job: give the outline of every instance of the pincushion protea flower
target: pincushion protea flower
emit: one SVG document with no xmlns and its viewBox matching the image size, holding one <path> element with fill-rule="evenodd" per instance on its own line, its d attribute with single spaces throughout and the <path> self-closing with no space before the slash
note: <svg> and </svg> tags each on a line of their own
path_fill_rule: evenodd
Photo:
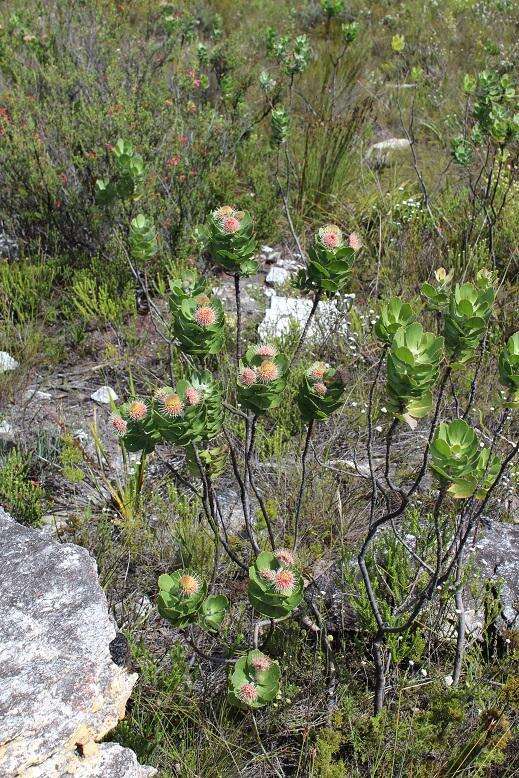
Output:
<svg viewBox="0 0 519 778">
<path fill-rule="evenodd" d="M 198 593 L 200 589 L 201 584 L 199 579 L 191 574 L 186 573 L 181 575 L 178 582 L 181 593 L 185 596 L 191 596 Z"/>
<path fill-rule="evenodd" d="M 328 390 L 326 386 L 323 382 L 317 382 L 313 387 L 314 392 L 320 396 L 325 396 Z"/>
<path fill-rule="evenodd" d="M 295 562 L 295 558 L 293 553 L 288 549 L 284 548 L 280 548 L 273 552 L 277 560 L 282 564 L 288 566 L 292 566 Z"/>
<path fill-rule="evenodd" d="M 259 380 L 263 383 L 270 383 L 276 380 L 279 376 L 279 370 L 276 364 L 270 360 L 266 360 L 260 364 L 257 369 L 257 376 Z"/>
<path fill-rule="evenodd" d="M 250 386 L 256 383 L 257 379 L 257 375 L 255 370 L 249 367 L 244 367 L 240 374 L 240 382 L 246 386 Z"/>
<path fill-rule="evenodd" d="M 213 212 L 213 216 L 217 219 L 220 220 L 229 216 L 233 216 L 235 212 L 233 207 L 226 205 L 217 209 Z"/>
<path fill-rule="evenodd" d="M 322 379 L 324 375 L 329 368 L 327 364 L 323 362 L 317 362 L 312 365 L 310 372 L 310 376 L 315 379 Z"/>
<path fill-rule="evenodd" d="M 272 660 L 268 657 L 264 655 L 257 655 L 252 658 L 251 663 L 256 672 L 260 673 L 268 670 L 272 664 Z"/>
<path fill-rule="evenodd" d="M 273 583 L 275 579 L 275 573 L 273 570 L 267 569 L 263 569 L 260 573 L 261 577 L 265 580 L 270 583 Z"/>
<path fill-rule="evenodd" d="M 273 358 L 277 355 L 278 351 L 275 346 L 268 344 L 262 344 L 256 348 L 255 354 L 263 358 Z"/>
<path fill-rule="evenodd" d="M 276 573 L 273 584 L 276 591 L 280 594 L 289 595 L 293 592 L 295 585 L 295 577 L 293 572 L 287 569 L 282 569 Z"/>
<path fill-rule="evenodd" d="M 120 435 L 126 434 L 128 426 L 126 421 L 118 414 L 112 414 L 111 419 L 110 417 L 111 424 L 114 430 Z"/>
<path fill-rule="evenodd" d="M 348 243 L 349 247 L 356 251 L 360 250 L 363 244 L 359 236 L 356 232 L 352 232 L 348 238 Z"/>
<path fill-rule="evenodd" d="M 320 228 L 318 232 L 319 239 L 328 250 L 333 250 L 342 247 L 343 243 L 343 237 L 341 229 L 337 226 L 332 224 L 328 224 Z"/>
<path fill-rule="evenodd" d="M 159 398 L 162 411 L 165 415 L 176 417 L 183 413 L 183 404 L 179 395 L 175 393 L 172 394 L 164 395 Z"/>
<path fill-rule="evenodd" d="M 204 305 L 199 307 L 195 311 L 194 316 L 195 320 L 199 326 L 204 327 L 208 327 L 214 325 L 216 320 L 217 316 L 216 312 L 212 306 L 208 305 Z"/>
<path fill-rule="evenodd" d="M 148 411 L 148 407 L 145 401 L 139 399 L 131 402 L 128 408 L 128 415 L 132 421 L 141 421 L 145 419 L 147 415 Z"/>
<path fill-rule="evenodd" d="M 251 682 L 246 682 L 239 688 L 238 693 L 238 697 L 244 702 L 248 704 L 257 700 L 258 696 L 258 690 L 255 684 Z"/>
<path fill-rule="evenodd" d="M 185 398 L 187 402 L 190 406 L 194 406 L 198 404 L 201 400 L 202 396 L 201 392 L 194 387 L 188 387 L 185 391 Z"/>
</svg>

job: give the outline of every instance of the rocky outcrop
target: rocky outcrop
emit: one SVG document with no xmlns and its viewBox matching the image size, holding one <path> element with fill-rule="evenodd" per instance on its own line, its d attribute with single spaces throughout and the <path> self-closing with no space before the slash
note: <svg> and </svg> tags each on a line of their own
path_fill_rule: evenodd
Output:
<svg viewBox="0 0 519 778">
<path fill-rule="evenodd" d="M 104 594 L 99 584 L 96 565 L 87 550 L 71 544 L 60 544 L 49 539 L 45 534 L 18 524 L 0 508 L 0 745 L 0 775 L 6 778 L 64 778 L 71 775 L 81 778 L 142 778 L 156 774 L 153 768 L 140 766 L 133 752 L 114 743 L 98 743 L 124 717 L 126 702 L 137 677 L 112 660 L 110 645 L 118 633 L 110 619 Z"/>
</svg>

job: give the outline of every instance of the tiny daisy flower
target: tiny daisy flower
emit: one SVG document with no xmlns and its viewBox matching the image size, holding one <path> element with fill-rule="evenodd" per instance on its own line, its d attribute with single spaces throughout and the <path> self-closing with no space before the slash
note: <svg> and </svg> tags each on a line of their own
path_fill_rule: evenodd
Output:
<svg viewBox="0 0 519 778">
<path fill-rule="evenodd" d="M 188 573 L 181 575 L 178 582 L 181 593 L 185 596 L 191 596 L 198 593 L 200 589 L 200 581 L 194 576 Z"/>
<path fill-rule="evenodd" d="M 257 379 L 257 375 L 254 369 L 248 367 L 244 367 L 240 374 L 240 380 L 242 384 L 246 386 L 250 386 L 256 383 Z"/>
<path fill-rule="evenodd" d="M 280 548 L 275 551 L 274 554 L 277 560 L 281 563 L 287 566 L 290 566 L 294 564 L 295 560 L 294 554 L 288 549 L 284 548 Z"/>
<path fill-rule="evenodd" d="M 117 414 L 113 414 L 110 419 L 113 429 L 120 435 L 124 435 L 127 431 L 127 423 L 121 416 Z"/>
<path fill-rule="evenodd" d="M 322 382 L 317 382 L 313 387 L 314 392 L 320 396 L 322 396 L 326 395 L 327 391 L 328 391 L 326 385 Z"/>
<path fill-rule="evenodd" d="M 258 673 L 267 671 L 271 665 L 271 661 L 269 657 L 264 655 L 260 656 L 256 656 L 253 658 L 251 663 L 256 672 Z"/>
<path fill-rule="evenodd" d="M 160 397 L 160 399 L 162 410 L 166 415 L 174 417 L 181 415 L 183 411 L 183 404 L 181 399 L 179 395 L 175 393 Z"/>
<path fill-rule="evenodd" d="M 328 369 L 328 365 L 323 362 L 315 362 L 310 369 L 310 376 L 315 379 L 322 379 L 324 375 Z"/>
<path fill-rule="evenodd" d="M 216 319 L 216 312 L 213 307 L 207 305 L 203 305 L 198 307 L 195 311 L 194 316 L 195 320 L 199 326 L 203 327 L 207 327 L 211 326 L 215 323 Z"/>
<path fill-rule="evenodd" d="M 356 232 L 352 232 L 348 237 L 348 241 L 349 247 L 356 251 L 360 250 L 363 244 L 359 236 Z"/>
<path fill-rule="evenodd" d="M 289 569 L 284 569 L 279 571 L 275 574 L 274 585 L 275 590 L 280 594 L 288 596 L 292 593 L 295 585 L 295 576 Z"/>
<path fill-rule="evenodd" d="M 259 380 L 264 383 L 269 383 L 275 380 L 279 377 L 279 370 L 276 364 L 269 360 L 265 360 L 257 369 L 257 375 Z"/>
<path fill-rule="evenodd" d="M 319 229 L 318 234 L 320 240 L 327 249 L 336 249 L 341 247 L 343 241 L 342 232 L 338 226 L 330 224 Z"/>
<path fill-rule="evenodd" d="M 244 702 L 248 704 L 252 703 L 256 701 L 258 697 L 258 690 L 255 684 L 251 682 L 247 682 L 242 685 L 238 691 L 238 697 Z"/>
<path fill-rule="evenodd" d="M 201 393 L 194 387 L 188 387 L 185 391 L 185 398 L 188 404 L 192 406 L 196 405 L 200 402 L 201 398 Z"/>
<path fill-rule="evenodd" d="M 140 400 L 135 400 L 130 403 L 128 410 L 128 416 L 134 421 L 142 421 L 146 417 L 148 410 L 147 405 L 144 401 Z"/>
<path fill-rule="evenodd" d="M 255 353 L 258 356 L 265 358 L 273 358 L 278 354 L 277 349 L 273 346 L 269 344 L 264 344 L 257 347 Z"/>
<path fill-rule="evenodd" d="M 275 572 L 267 568 L 260 571 L 260 574 L 263 579 L 270 583 L 273 583 L 276 575 Z"/>
</svg>

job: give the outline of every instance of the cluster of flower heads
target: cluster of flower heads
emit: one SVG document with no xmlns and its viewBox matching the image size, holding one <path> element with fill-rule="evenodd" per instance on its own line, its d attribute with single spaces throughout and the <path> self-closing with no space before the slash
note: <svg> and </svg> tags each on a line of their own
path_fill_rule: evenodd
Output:
<svg viewBox="0 0 519 778">
<path fill-rule="evenodd" d="M 315 362 L 311 367 L 309 371 L 309 375 L 314 382 L 313 389 L 319 396 L 325 396 L 328 390 L 324 378 L 326 373 L 330 368 L 329 364 L 322 362 Z"/>
<path fill-rule="evenodd" d="M 293 553 L 287 549 L 283 548 L 275 551 L 274 555 L 281 566 L 278 570 L 273 570 L 266 568 L 261 570 L 260 574 L 262 578 L 272 586 L 277 593 L 286 596 L 290 596 L 293 592 L 296 585 L 296 577 L 290 567 L 294 565 L 295 561 Z"/>
<path fill-rule="evenodd" d="M 249 704 L 254 702 L 258 699 L 259 691 L 258 686 L 252 681 L 247 681 L 237 690 L 237 695 L 244 703 Z M 253 656 L 250 662 L 257 676 L 268 671 L 272 665 L 272 660 L 265 655 L 258 655 Z"/>
<path fill-rule="evenodd" d="M 327 250 L 332 251 L 341 248 L 346 244 L 342 230 L 336 225 L 332 224 L 328 224 L 318 229 L 318 237 L 320 241 Z M 362 246 L 361 240 L 357 233 L 353 232 L 347 237 L 347 246 L 357 252 Z"/>
<path fill-rule="evenodd" d="M 233 234 L 239 231 L 241 224 L 244 215 L 242 211 L 238 211 L 230 206 L 222 206 L 213 212 L 213 216 L 218 223 L 222 231 L 228 234 Z"/>
<path fill-rule="evenodd" d="M 262 361 L 258 366 L 247 366 L 243 367 L 240 373 L 240 381 L 245 386 L 252 386 L 258 382 L 268 384 L 278 379 L 280 374 L 279 368 L 273 360 L 277 355 L 277 350 L 274 346 L 267 344 L 258 346 L 255 350 L 255 355 L 261 357 Z"/>
</svg>

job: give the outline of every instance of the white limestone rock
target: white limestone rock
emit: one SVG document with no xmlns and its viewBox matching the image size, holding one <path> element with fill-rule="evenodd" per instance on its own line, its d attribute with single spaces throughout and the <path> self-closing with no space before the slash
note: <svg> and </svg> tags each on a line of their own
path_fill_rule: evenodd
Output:
<svg viewBox="0 0 519 778">
<path fill-rule="evenodd" d="M 116 744 L 98 742 L 124 717 L 126 702 L 137 677 L 112 660 L 110 645 L 116 637 L 116 630 L 109 616 L 106 599 L 98 580 L 96 564 L 86 549 L 70 544 L 60 544 L 48 538 L 44 533 L 18 524 L 0 508 L 0 642 L 1 671 L 0 676 L 0 775 L 15 778 L 64 778 L 72 774 L 84 778 L 145 778 L 156 773 L 155 768 L 139 766 L 133 752 Z"/>
<path fill-rule="evenodd" d="M 290 272 L 286 269 L 282 267 L 276 265 L 271 268 L 268 273 L 266 277 L 266 283 L 269 285 L 274 286 L 278 285 L 281 286 L 289 280 L 290 276 Z"/>
<path fill-rule="evenodd" d="M 309 299 L 284 297 L 275 295 L 270 295 L 270 305 L 258 329 L 259 336 L 265 340 L 274 337 L 280 337 L 288 334 L 294 323 L 302 330 L 309 316 L 313 302 Z M 320 341 L 325 339 L 332 333 L 338 332 L 342 335 L 346 335 L 348 331 L 347 312 L 339 307 L 335 300 L 320 302 L 308 333 L 309 340 Z M 345 298 L 350 302 L 354 299 L 354 295 L 346 295 Z"/>
<path fill-rule="evenodd" d="M 19 367 L 19 363 L 8 353 L 4 351 L 0 351 L 0 373 L 4 372 L 13 371 Z"/>
</svg>

